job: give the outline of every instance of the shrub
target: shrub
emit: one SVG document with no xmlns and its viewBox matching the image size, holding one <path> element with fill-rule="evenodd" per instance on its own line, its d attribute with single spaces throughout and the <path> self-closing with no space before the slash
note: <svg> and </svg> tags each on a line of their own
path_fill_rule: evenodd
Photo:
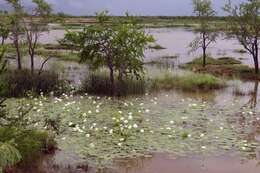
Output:
<svg viewBox="0 0 260 173">
<path fill-rule="evenodd" d="M 4 88 L 5 88 L 1 94 L 10 97 L 16 97 L 25 96 L 29 91 L 36 94 L 40 94 L 41 92 L 46 93 L 52 92 L 52 91 L 59 95 L 61 91 L 67 90 L 67 88 L 66 81 L 62 80 L 59 79 L 58 75 L 52 72 L 43 71 L 40 75 L 36 74 L 31 74 L 30 70 L 15 70 L 13 71 L 8 71 L 2 78 L 2 80 L 4 84 Z"/>
</svg>

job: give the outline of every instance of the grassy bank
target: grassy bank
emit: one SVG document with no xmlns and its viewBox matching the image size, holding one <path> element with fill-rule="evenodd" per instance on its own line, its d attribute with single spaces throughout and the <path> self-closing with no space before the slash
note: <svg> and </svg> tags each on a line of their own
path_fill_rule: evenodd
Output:
<svg viewBox="0 0 260 173">
<path fill-rule="evenodd" d="M 218 76 L 222 76 L 230 78 L 238 78 L 244 80 L 260 80 L 260 75 L 255 74 L 255 73 L 254 69 L 246 65 L 243 65 L 240 61 L 236 60 L 233 58 L 221 58 L 217 59 L 211 58 L 207 58 L 207 63 L 206 67 L 202 67 L 202 58 L 198 58 L 186 64 L 181 66 L 181 68 L 195 72 L 212 74 Z"/>
</svg>

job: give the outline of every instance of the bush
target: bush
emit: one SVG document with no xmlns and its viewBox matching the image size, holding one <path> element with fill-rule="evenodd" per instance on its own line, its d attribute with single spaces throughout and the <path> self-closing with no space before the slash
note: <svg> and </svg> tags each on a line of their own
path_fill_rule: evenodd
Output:
<svg viewBox="0 0 260 173">
<path fill-rule="evenodd" d="M 29 91 L 36 94 L 40 94 L 41 92 L 45 93 L 54 92 L 59 95 L 61 91 L 62 92 L 67 89 L 66 81 L 60 80 L 57 74 L 50 72 L 45 71 L 39 75 L 38 74 L 38 73 L 33 74 L 28 70 L 15 70 L 13 71 L 9 71 L 3 75 L 2 80 L 4 84 L 4 88 L 2 93 L 0 94 L 2 95 L 10 97 L 16 97 L 25 96 Z"/>
<path fill-rule="evenodd" d="M 109 73 L 95 73 L 91 75 L 88 76 L 83 83 L 81 90 L 82 92 L 86 92 L 91 94 L 104 95 L 111 95 L 112 91 L 112 88 L 108 74 Z M 116 93 L 118 96 L 122 96 L 140 94 L 144 94 L 146 91 L 146 83 L 144 79 L 140 79 L 138 80 L 134 78 L 130 78 L 125 79 L 121 84 L 117 79 L 115 82 L 116 89 Z"/>
</svg>

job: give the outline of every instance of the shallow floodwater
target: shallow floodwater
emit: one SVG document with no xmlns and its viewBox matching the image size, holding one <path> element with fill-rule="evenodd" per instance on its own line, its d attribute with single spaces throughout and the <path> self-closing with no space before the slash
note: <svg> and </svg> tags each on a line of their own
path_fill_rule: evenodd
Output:
<svg viewBox="0 0 260 173">
<path fill-rule="evenodd" d="M 161 57 L 168 56 L 178 56 L 178 58 L 170 60 L 172 63 L 179 64 L 186 63 L 190 61 L 195 57 L 201 56 L 201 51 L 199 50 L 190 54 L 188 46 L 191 41 L 196 37 L 196 33 L 193 32 L 191 28 L 177 27 L 179 28 L 158 28 L 146 29 L 149 34 L 153 35 L 156 40 L 156 43 L 160 45 L 166 49 L 158 50 L 150 50 L 146 51 L 145 55 L 146 57 L 146 61 L 157 60 Z M 220 36 L 215 43 L 214 43 L 209 47 L 208 51 L 212 56 L 217 58 L 220 57 L 233 57 L 240 60 L 244 63 L 248 65 L 253 65 L 253 61 L 249 54 L 245 53 L 241 54 L 234 51 L 236 50 L 240 50 L 244 48 L 234 39 L 226 39 L 222 36 Z M 66 31 L 64 30 L 51 30 L 51 31 L 43 33 L 40 38 L 40 42 L 44 44 L 51 43 L 57 43 L 57 40 L 63 38 Z"/>
<path fill-rule="evenodd" d="M 246 173 L 259 173 L 260 169 L 259 165 L 260 157 L 259 148 L 256 148 L 250 157 L 243 158 L 232 153 L 219 154 L 218 156 L 208 155 L 199 155 L 182 157 L 165 154 L 153 154 L 152 157 L 127 160 L 129 159 L 115 161 L 115 167 L 108 169 L 97 170 L 88 166 L 87 162 L 83 159 L 66 151 L 59 151 L 54 155 L 46 155 L 39 158 L 35 164 L 31 164 L 24 167 L 15 173 L 80 173 L 87 172 L 91 173 L 95 172 L 106 173 L 174 173 Z M 166 91 L 162 91 L 159 93 L 152 93 L 148 96 L 140 96 L 146 106 L 154 110 L 151 119 L 161 115 L 161 111 L 173 111 L 178 108 L 178 104 L 182 99 L 209 103 L 214 106 L 211 113 L 233 103 L 240 105 L 237 109 L 240 110 L 243 106 L 252 108 L 256 112 L 260 112 L 260 95 L 259 82 L 244 82 L 237 80 L 229 80 L 227 88 L 206 93 L 198 92 L 183 92 L 178 90 Z M 166 48 L 161 50 L 150 50 L 146 52 L 146 61 L 157 60 L 161 57 L 166 56 L 178 55 L 177 59 L 165 59 L 167 66 L 159 65 L 147 66 L 149 74 L 159 74 L 165 71 L 166 67 L 179 74 L 181 72 L 175 69 L 177 65 L 190 61 L 194 57 L 198 56 L 199 52 L 188 54 L 187 47 L 189 43 L 195 36 L 194 32 L 186 28 L 162 28 L 158 29 L 146 29 L 150 33 L 156 38 L 158 44 Z M 86 65 L 79 64 L 75 62 L 61 61 L 52 58 L 46 65 L 45 69 L 52 70 L 59 73 L 62 78 L 68 79 L 74 84 L 79 85 L 88 73 L 88 69 Z M 243 48 L 234 40 L 224 40 L 220 38 L 209 50 L 214 57 L 230 56 L 239 59 L 241 57 L 244 64 L 252 65 L 252 61 L 248 54 L 243 54 L 235 53 L 234 50 Z M 260 142 L 260 122 L 251 120 L 246 122 L 246 117 L 239 115 L 236 118 L 233 114 L 230 120 L 241 132 L 241 138 L 250 141 Z M 53 30 L 48 33 L 44 33 L 40 39 L 42 43 L 56 43 L 57 39 L 62 38 L 64 34 L 64 30 Z M 36 65 L 38 68 L 43 60 L 37 57 Z M 158 99 L 158 105 L 152 105 L 151 100 Z M 260 118 L 257 113 L 255 116 Z M 126 102 L 130 98 L 126 98 Z"/>
</svg>

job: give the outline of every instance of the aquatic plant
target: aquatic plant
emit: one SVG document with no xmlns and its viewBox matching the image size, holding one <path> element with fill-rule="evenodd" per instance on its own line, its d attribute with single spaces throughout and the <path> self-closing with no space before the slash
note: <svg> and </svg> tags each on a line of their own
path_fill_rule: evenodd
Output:
<svg viewBox="0 0 260 173">
<path fill-rule="evenodd" d="M 90 165 L 96 165 L 100 167 L 112 165 L 114 159 L 136 158 L 155 152 L 165 152 L 173 154 L 175 157 L 180 156 L 186 156 L 192 154 L 218 154 L 224 152 L 235 151 L 246 157 L 256 151 L 259 145 L 253 140 L 246 140 L 250 131 L 239 132 L 249 128 L 253 124 L 260 121 L 255 111 L 243 106 L 237 102 L 225 104 L 221 108 L 209 103 L 192 99 L 185 99 L 168 95 L 162 95 L 156 96 L 147 94 L 143 98 L 131 97 L 127 99 L 115 99 L 108 97 L 91 96 L 87 94 L 78 96 L 64 94 L 60 97 L 48 98 L 43 96 L 36 98 L 23 99 L 32 104 L 33 110 L 28 114 L 29 120 L 36 129 L 45 129 L 50 127 L 46 125 L 46 119 L 58 120 L 59 128 L 59 136 L 57 136 L 58 146 L 62 149 L 68 151 L 73 151 L 86 159 Z M 7 107 L 15 107 L 18 100 L 8 100 Z M 244 116 L 246 126 L 240 126 L 239 117 Z"/>
</svg>

